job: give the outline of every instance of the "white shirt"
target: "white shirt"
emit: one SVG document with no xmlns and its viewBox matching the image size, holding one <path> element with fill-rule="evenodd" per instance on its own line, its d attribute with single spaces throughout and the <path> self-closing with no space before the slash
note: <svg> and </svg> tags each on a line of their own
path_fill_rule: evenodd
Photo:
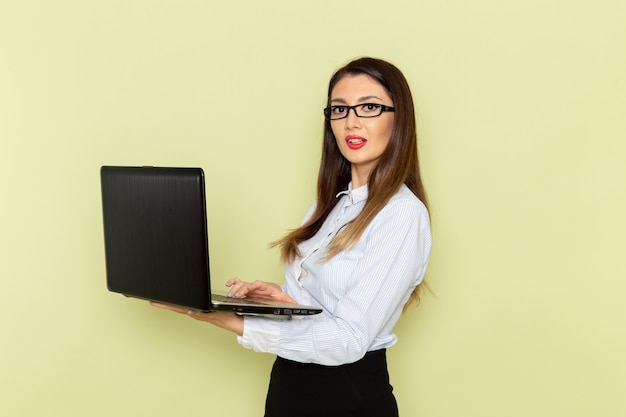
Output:
<svg viewBox="0 0 626 417">
<path fill-rule="evenodd" d="M 302 256 L 286 266 L 283 290 L 298 302 L 323 308 L 323 313 L 314 316 L 294 317 L 291 321 L 248 316 L 244 317 L 244 332 L 237 340 L 245 347 L 255 351 L 271 353 L 287 359 L 304 363 L 315 363 L 330 366 L 356 362 L 367 352 L 389 347 L 396 343 L 397 337 L 392 331 L 413 289 L 422 281 L 429 259 L 431 247 L 430 223 L 427 210 L 420 200 L 404 185 L 398 191 L 370 223 L 355 246 L 340 253 L 328 261 L 324 261 L 325 249 L 335 235 L 361 212 L 367 198 L 368 190 L 366 185 L 354 190 L 350 189 L 338 194 L 338 202 L 316 235 L 299 246 Z M 314 211 L 312 207 L 307 217 Z"/>
</svg>

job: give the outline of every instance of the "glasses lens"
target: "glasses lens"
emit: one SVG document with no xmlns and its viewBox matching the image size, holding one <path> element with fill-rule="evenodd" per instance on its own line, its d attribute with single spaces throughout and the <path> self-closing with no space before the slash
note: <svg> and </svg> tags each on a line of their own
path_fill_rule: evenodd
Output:
<svg viewBox="0 0 626 417">
<path fill-rule="evenodd" d="M 366 103 L 359 106 L 355 109 L 359 117 L 374 117 L 379 116 L 382 112 L 382 108 L 380 104 Z"/>
<path fill-rule="evenodd" d="M 348 107 L 344 106 L 331 106 L 329 107 L 328 108 L 328 116 L 330 120 L 340 119 L 346 117 L 348 111 Z"/>
</svg>

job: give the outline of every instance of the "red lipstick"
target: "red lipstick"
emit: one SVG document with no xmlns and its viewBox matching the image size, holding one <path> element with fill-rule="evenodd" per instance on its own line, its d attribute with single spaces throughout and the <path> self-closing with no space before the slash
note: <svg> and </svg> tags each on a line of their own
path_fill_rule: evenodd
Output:
<svg viewBox="0 0 626 417">
<path fill-rule="evenodd" d="M 367 140 L 367 139 L 361 136 L 355 135 L 349 135 L 344 138 L 349 148 L 354 150 L 362 148 L 366 144 Z"/>
</svg>

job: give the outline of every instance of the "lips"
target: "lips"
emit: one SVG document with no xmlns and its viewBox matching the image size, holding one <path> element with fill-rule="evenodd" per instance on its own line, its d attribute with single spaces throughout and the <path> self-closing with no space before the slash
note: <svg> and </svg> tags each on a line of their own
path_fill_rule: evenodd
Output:
<svg viewBox="0 0 626 417">
<path fill-rule="evenodd" d="M 349 135 L 345 137 L 346 142 L 348 147 L 353 150 L 362 148 L 366 144 L 367 140 L 367 139 L 361 136 L 355 135 Z"/>
</svg>

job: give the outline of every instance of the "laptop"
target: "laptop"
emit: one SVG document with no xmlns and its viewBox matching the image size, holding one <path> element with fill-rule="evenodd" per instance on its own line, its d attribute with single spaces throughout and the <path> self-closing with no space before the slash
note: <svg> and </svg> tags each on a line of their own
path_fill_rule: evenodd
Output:
<svg viewBox="0 0 626 417">
<path fill-rule="evenodd" d="M 211 294 L 204 172 L 201 168 L 172 168 L 103 166 L 100 170 L 103 216 L 107 286 L 109 290 L 126 296 L 169 304 L 206 312 L 218 310 L 246 314 L 278 316 L 311 315 L 321 313 L 321 309 L 317 307 L 276 302 L 271 300 L 246 298 L 229 298 L 224 294 Z"/>
</svg>

